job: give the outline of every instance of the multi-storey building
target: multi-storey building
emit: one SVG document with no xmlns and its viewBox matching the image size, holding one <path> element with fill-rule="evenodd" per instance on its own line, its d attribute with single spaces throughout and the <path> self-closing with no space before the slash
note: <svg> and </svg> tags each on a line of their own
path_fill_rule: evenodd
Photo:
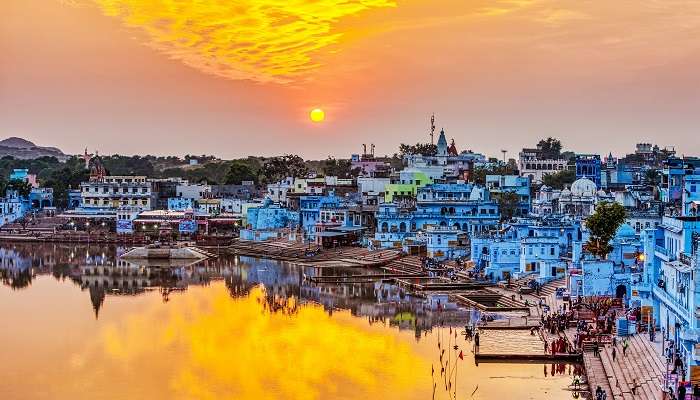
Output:
<svg viewBox="0 0 700 400">
<path fill-rule="evenodd" d="M 526 216 L 529 214 L 531 205 L 530 182 L 529 177 L 523 177 L 515 175 L 486 175 L 486 186 L 495 200 L 504 193 L 514 193 L 518 198 L 518 203 L 513 216 Z"/>
<path fill-rule="evenodd" d="M 406 238 L 414 238 L 430 225 L 442 227 L 453 227 L 471 235 L 488 230 L 497 226 L 500 216 L 497 203 L 492 200 L 489 192 L 485 188 L 464 183 L 454 184 L 430 184 L 418 189 L 414 206 L 403 207 L 395 203 L 380 204 L 376 215 L 377 223 L 377 229 L 374 242 L 374 247 L 399 247 Z"/>
<path fill-rule="evenodd" d="M 594 154 L 577 154 L 575 161 L 576 179 L 586 178 L 591 180 L 595 183 L 597 187 L 601 187 L 601 160 L 600 155 Z"/>
<path fill-rule="evenodd" d="M 122 206 L 127 206 L 138 207 L 145 210 L 150 210 L 152 206 L 152 186 L 145 176 L 103 176 L 81 183 L 81 208 L 85 210 L 110 209 L 115 210 Z"/>
<path fill-rule="evenodd" d="M 521 176 L 529 177 L 532 182 L 538 184 L 542 183 L 543 176 L 549 174 L 556 173 L 568 169 L 568 160 L 561 158 L 548 158 L 540 148 L 532 149 L 524 148 L 519 154 L 518 168 Z"/>
</svg>

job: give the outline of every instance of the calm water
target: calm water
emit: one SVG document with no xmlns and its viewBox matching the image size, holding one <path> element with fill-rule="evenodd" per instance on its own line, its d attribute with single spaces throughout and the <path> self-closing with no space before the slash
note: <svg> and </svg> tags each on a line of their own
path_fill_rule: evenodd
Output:
<svg viewBox="0 0 700 400">
<path fill-rule="evenodd" d="M 222 258 L 196 265 L 164 270 L 128 264 L 116 258 L 122 249 L 106 246 L 0 244 L 0 310 L 3 320 L 0 336 L 4 354 L 0 366 L 0 399 L 447 399 L 497 399 L 571 399 L 571 392 L 564 390 L 571 381 L 570 366 L 531 364 L 474 364 L 470 344 L 445 322 L 446 316 L 426 310 L 420 299 L 413 298 L 390 286 L 375 284 L 315 287 L 303 278 L 319 272 L 282 263 L 246 258 Z M 460 350 L 465 360 L 455 361 Z M 441 376 L 442 364 L 448 372 Z"/>
</svg>

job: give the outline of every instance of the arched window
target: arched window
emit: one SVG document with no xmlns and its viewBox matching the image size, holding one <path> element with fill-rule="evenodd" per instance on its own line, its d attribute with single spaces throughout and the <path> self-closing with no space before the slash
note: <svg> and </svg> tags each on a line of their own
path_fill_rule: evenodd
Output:
<svg viewBox="0 0 700 400">
<path fill-rule="evenodd" d="M 441 221 L 439 225 L 442 227 L 446 227 L 447 225 L 446 221 Z"/>
<path fill-rule="evenodd" d="M 402 232 L 406 232 L 406 226 L 405 222 L 401 222 L 399 226 L 399 231 Z"/>
<path fill-rule="evenodd" d="M 381 225 L 381 232 L 385 233 L 388 232 L 388 224 L 387 222 L 383 222 Z"/>
</svg>

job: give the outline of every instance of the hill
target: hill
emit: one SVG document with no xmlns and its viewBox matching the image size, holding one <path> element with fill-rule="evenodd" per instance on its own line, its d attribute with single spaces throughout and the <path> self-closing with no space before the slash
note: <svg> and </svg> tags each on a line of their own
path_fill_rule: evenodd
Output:
<svg viewBox="0 0 700 400">
<path fill-rule="evenodd" d="M 0 141 L 0 157 L 11 156 L 17 159 L 33 159 L 46 156 L 55 157 L 61 161 L 67 160 L 70 157 L 64 153 L 60 149 L 53 147 L 44 147 L 35 145 L 34 143 L 25 139 L 16 137 L 11 137 Z"/>
</svg>

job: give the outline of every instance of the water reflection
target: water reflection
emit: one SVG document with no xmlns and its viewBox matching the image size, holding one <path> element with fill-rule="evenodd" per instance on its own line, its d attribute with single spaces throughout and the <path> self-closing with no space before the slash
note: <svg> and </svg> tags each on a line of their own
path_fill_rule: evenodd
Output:
<svg viewBox="0 0 700 400">
<path fill-rule="evenodd" d="M 452 312 L 438 312 L 424 299 L 409 296 L 401 288 L 382 282 L 335 284 L 315 284 L 304 278 L 317 275 L 347 272 L 330 269 L 317 269 L 269 260 L 263 260 L 246 257 L 225 257 L 174 267 L 164 268 L 152 265 L 141 265 L 118 257 L 127 249 L 113 246 L 98 246 L 55 244 L 45 245 L 16 244 L 0 249 L 0 272 L 3 284 L 15 289 L 27 288 L 37 275 L 51 274 L 59 280 L 70 280 L 88 293 L 97 319 L 108 296 L 130 296 L 158 290 L 164 302 L 168 302 L 172 294 L 184 291 L 191 286 L 207 286 L 216 281 L 223 281 L 232 298 L 247 296 L 251 290 L 260 285 L 264 286 L 265 306 L 271 310 L 295 311 L 287 309 L 289 303 L 312 302 L 319 304 L 331 315 L 336 310 L 349 310 L 352 315 L 366 317 L 370 323 L 388 324 L 397 328 L 414 330 L 416 338 L 437 324 L 469 322 L 470 313 L 452 306 Z M 446 295 L 443 299 L 443 308 L 448 302 Z"/>
<path fill-rule="evenodd" d="M 478 386 L 471 398 L 522 397 L 523 392 L 531 393 L 528 398 L 571 398 L 570 394 L 561 390 L 570 381 L 563 368 L 538 365 L 474 365 L 469 342 L 457 334 L 471 314 L 444 304 L 438 312 L 431 299 L 410 297 L 398 287 L 382 282 L 335 285 L 315 285 L 305 278 L 319 274 L 334 275 L 342 271 L 310 269 L 278 262 L 243 258 L 222 258 L 174 268 L 157 268 L 134 264 L 117 258 L 125 249 L 109 246 L 16 244 L 0 246 L 0 272 L 5 289 L 0 288 L 0 311 L 7 324 L 0 337 L 13 364 L 0 365 L 0 398 L 105 399 L 139 398 L 160 399 L 411 399 L 467 397 Z M 527 380 L 527 391 L 513 381 L 518 379 Z M 456 361 L 463 350 L 466 360 Z"/>
</svg>

